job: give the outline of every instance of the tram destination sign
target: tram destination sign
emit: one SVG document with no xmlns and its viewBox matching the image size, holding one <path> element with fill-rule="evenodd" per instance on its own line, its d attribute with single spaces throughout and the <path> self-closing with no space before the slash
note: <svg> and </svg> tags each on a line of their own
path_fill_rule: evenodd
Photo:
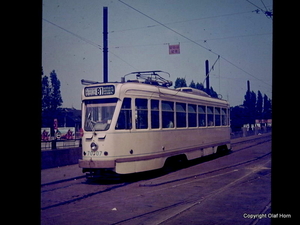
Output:
<svg viewBox="0 0 300 225">
<path fill-rule="evenodd" d="M 111 95 L 115 94 L 115 89 L 114 85 L 108 85 L 104 86 L 89 87 L 85 87 L 84 92 L 85 97 L 100 96 Z"/>
</svg>

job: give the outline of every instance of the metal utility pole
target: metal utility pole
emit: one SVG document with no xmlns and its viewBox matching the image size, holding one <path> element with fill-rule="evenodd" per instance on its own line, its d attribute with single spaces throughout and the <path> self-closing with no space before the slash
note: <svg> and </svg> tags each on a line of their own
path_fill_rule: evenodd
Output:
<svg viewBox="0 0 300 225">
<path fill-rule="evenodd" d="M 209 93 L 210 91 L 209 87 L 210 89 L 209 79 L 209 62 L 207 59 L 205 62 L 206 76 L 206 89 L 208 94 L 211 94 Z"/>
<path fill-rule="evenodd" d="M 106 83 L 108 82 L 108 7 L 103 7 L 103 82 Z"/>
<path fill-rule="evenodd" d="M 250 82 L 251 81 L 247 80 L 247 92 L 250 92 Z"/>
</svg>

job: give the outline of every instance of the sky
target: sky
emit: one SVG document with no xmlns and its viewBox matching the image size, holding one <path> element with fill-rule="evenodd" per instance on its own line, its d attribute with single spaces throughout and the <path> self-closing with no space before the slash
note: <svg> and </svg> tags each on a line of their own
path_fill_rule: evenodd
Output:
<svg viewBox="0 0 300 225">
<path fill-rule="evenodd" d="M 134 71 L 157 70 L 162 70 L 170 73 L 170 77 L 164 77 L 174 82 L 179 77 L 184 77 L 189 85 L 192 80 L 203 83 L 205 76 L 205 60 L 209 60 L 210 67 L 215 63 L 214 67 L 210 74 L 210 84 L 217 93 L 221 94 L 223 99 L 228 100 L 231 106 L 242 105 L 247 88 L 247 80 L 250 80 L 251 90 L 255 92 L 259 91 L 272 99 L 272 32 L 273 20 L 265 16 L 263 12 L 256 13 L 256 9 L 273 10 L 272 0 L 129 0 L 43 0 L 42 41 L 42 64 L 44 75 L 49 76 L 51 71 L 55 70 L 61 83 L 61 91 L 63 102 L 62 107 L 73 107 L 80 110 L 81 104 L 81 92 L 84 87 L 81 83 L 81 79 L 103 81 L 103 42 L 102 38 L 103 26 L 103 7 L 108 7 L 108 44 L 109 58 L 108 81 L 121 81 L 122 76 Z M 180 44 L 180 54 L 169 55 L 169 45 Z"/>
</svg>

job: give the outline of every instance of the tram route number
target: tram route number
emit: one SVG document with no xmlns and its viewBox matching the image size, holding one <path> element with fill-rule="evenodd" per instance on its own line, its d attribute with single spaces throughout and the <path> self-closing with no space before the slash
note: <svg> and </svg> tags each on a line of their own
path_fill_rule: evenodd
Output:
<svg viewBox="0 0 300 225">
<path fill-rule="evenodd" d="M 89 156 L 101 156 L 102 155 L 102 151 L 95 151 L 97 152 L 91 151 L 87 151 L 86 155 Z"/>
<path fill-rule="evenodd" d="M 107 85 L 105 86 L 89 87 L 85 87 L 84 92 L 85 96 L 88 97 L 95 96 L 112 95 L 115 93 L 115 87 L 112 85 Z"/>
</svg>

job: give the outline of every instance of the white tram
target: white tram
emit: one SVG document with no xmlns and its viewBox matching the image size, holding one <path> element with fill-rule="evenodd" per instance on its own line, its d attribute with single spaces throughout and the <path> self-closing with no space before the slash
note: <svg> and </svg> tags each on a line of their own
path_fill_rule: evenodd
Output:
<svg viewBox="0 0 300 225">
<path fill-rule="evenodd" d="M 99 176 L 108 172 L 113 172 L 119 174 L 126 174 L 152 170 L 162 168 L 167 160 L 173 157 L 179 157 L 183 160 L 190 160 L 230 149 L 229 105 L 227 101 L 211 97 L 202 91 L 190 88 L 168 89 L 172 84 L 158 75 L 158 71 L 131 72 L 136 75 L 137 80 L 129 80 L 125 83 L 125 76 L 121 82 L 101 83 L 95 82 L 84 87 L 82 94 L 82 125 L 84 132 L 82 139 L 82 157 L 79 161 L 79 167 L 83 168 L 83 172 L 87 172 L 92 176 Z"/>
</svg>

